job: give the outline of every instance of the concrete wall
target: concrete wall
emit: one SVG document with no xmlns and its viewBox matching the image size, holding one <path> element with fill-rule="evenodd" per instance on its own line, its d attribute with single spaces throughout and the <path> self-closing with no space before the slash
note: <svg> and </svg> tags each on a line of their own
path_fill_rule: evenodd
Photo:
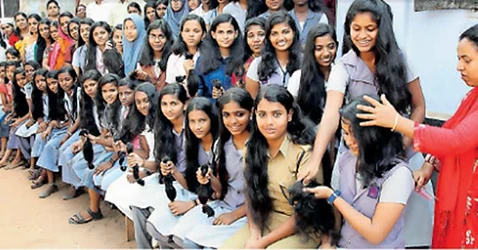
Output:
<svg viewBox="0 0 478 250">
<path fill-rule="evenodd" d="M 426 100 L 428 117 L 445 118 L 454 113 L 460 102 L 469 89 L 461 79 L 459 74 L 456 70 L 457 57 L 456 48 L 459 35 L 465 30 L 478 22 L 478 14 L 469 10 L 447 10 L 414 12 L 413 0 L 387 0 L 393 9 L 395 34 L 400 45 L 407 55 L 412 67 L 420 77 L 421 83 Z M 338 0 L 337 13 L 337 31 L 340 42 L 344 32 L 343 25 L 347 11 L 353 0 Z"/>
</svg>

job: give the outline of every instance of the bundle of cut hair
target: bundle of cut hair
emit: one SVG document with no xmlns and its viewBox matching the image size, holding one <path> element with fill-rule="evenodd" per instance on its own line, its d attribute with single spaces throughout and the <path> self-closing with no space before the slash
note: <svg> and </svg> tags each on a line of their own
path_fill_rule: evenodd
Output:
<svg viewBox="0 0 478 250">
<path fill-rule="evenodd" d="M 200 202 L 202 205 L 202 212 L 208 216 L 209 217 L 210 217 L 214 216 L 215 212 L 214 211 L 207 203 L 211 196 L 212 196 L 213 190 L 209 181 L 207 184 L 201 184 L 198 189 L 198 198 Z M 208 172 L 210 168 L 208 164 L 205 164 L 200 167 L 200 171 L 202 176 L 205 177 Z"/>
<path fill-rule="evenodd" d="M 119 151 L 118 154 L 118 162 L 120 166 L 120 170 L 124 172 L 127 168 L 127 166 L 123 165 L 125 160 L 127 156 L 127 153 L 123 151 Z M 120 141 L 121 140 L 119 136 L 115 136 L 114 139 L 114 143 L 116 143 Z"/>
<path fill-rule="evenodd" d="M 89 170 L 90 169 L 94 169 L 95 166 L 93 165 L 94 155 L 93 145 L 92 144 L 88 137 L 89 132 L 85 129 L 84 129 L 80 131 L 80 136 L 83 136 L 86 140 L 83 147 L 83 151 L 84 159 L 87 161 Z"/>
<path fill-rule="evenodd" d="M 169 175 L 163 176 L 160 173 L 160 183 L 164 183 L 165 185 L 165 191 L 168 198 L 172 203 L 175 199 L 177 194 L 173 184 L 174 179 L 171 173 L 167 174 Z M 166 156 L 161 159 L 163 164 L 167 164 L 170 160 L 171 159 L 167 156 Z"/>
<path fill-rule="evenodd" d="M 332 236 L 334 231 L 335 218 L 332 207 L 325 199 L 316 199 L 313 193 L 303 192 L 304 187 L 310 188 L 322 185 L 314 181 L 305 186 L 301 181 L 297 181 L 289 190 L 289 204 L 293 206 L 295 215 L 297 232 L 306 239 L 313 235 L 319 236 L 325 234 Z"/>
<path fill-rule="evenodd" d="M 144 186 L 145 184 L 144 180 L 139 177 L 139 167 L 136 163 L 132 168 L 133 172 L 133 176 L 136 181 L 139 185 Z M 129 154 L 133 153 L 134 149 L 133 144 L 131 143 L 127 143 L 127 148 L 128 154 Z"/>
</svg>

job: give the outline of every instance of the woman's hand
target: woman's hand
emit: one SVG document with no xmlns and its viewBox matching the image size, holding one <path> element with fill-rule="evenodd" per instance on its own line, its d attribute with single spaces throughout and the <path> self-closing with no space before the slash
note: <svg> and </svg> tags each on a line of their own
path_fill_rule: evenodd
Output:
<svg viewBox="0 0 478 250">
<path fill-rule="evenodd" d="M 135 153 L 132 153 L 128 155 L 127 160 L 129 166 L 132 167 L 136 165 L 140 167 L 142 167 L 144 166 L 145 160 Z"/>
<path fill-rule="evenodd" d="M 113 143 L 113 150 L 116 152 L 127 152 L 127 146 L 120 140 Z"/>
<path fill-rule="evenodd" d="M 268 246 L 261 240 L 264 238 L 255 236 L 251 235 L 248 239 L 245 246 L 245 249 L 264 249 Z"/>
<path fill-rule="evenodd" d="M 48 123 L 43 121 L 39 123 L 38 129 L 37 133 L 40 133 L 44 131 L 48 128 Z"/>
<path fill-rule="evenodd" d="M 10 125 L 10 129 L 13 130 L 18 127 L 20 123 L 20 119 L 16 118 L 18 119 L 13 119 L 12 121 L 14 122 Z"/>
<path fill-rule="evenodd" d="M 378 126 L 388 128 L 393 128 L 396 124 L 397 118 L 398 113 L 390 102 L 386 98 L 384 94 L 381 95 L 381 103 L 373 98 L 364 95 L 364 99 L 372 105 L 372 107 L 368 106 L 361 105 L 357 105 L 357 108 L 362 111 L 367 112 L 365 113 L 357 114 L 357 117 L 364 120 L 368 120 L 360 123 L 361 126 Z"/>
<path fill-rule="evenodd" d="M 100 138 L 99 136 L 97 137 L 90 134 L 87 134 L 88 139 L 89 139 L 92 144 L 97 144 Z"/>
<path fill-rule="evenodd" d="M 41 139 L 44 141 L 46 141 L 49 136 L 50 136 L 51 132 L 51 128 L 46 129 L 44 132 L 41 133 Z"/>
<path fill-rule="evenodd" d="M 332 189 L 326 186 L 316 186 L 318 187 L 310 188 L 304 188 L 304 192 L 313 193 L 316 199 L 327 199 L 331 196 L 333 192 Z"/>
<path fill-rule="evenodd" d="M 82 150 L 84 145 L 84 141 L 81 139 L 72 144 L 72 152 L 75 154 Z"/>
<path fill-rule="evenodd" d="M 168 206 L 172 214 L 176 216 L 182 215 L 184 214 L 195 206 L 193 202 L 191 201 L 174 201 L 168 204 Z"/>
<path fill-rule="evenodd" d="M 426 184 L 427 184 L 430 179 L 432 175 L 434 170 L 434 166 L 428 162 L 426 161 L 425 161 L 420 169 L 413 171 L 413 177 L 415 181 L 415 188 L 418 193 Z"/>
<path fill-rule="evenodd" d="M 102 163 L 94 170 L 94 175 L 104 175 L 105 172 L 113 166 L 113 164 L 109 162 L 111 161 L 107 161 Z"/>
<path fill-rule="evenodd" d="M 222 87 L 219 89 L 215 87 L 213 87 L 212 90 L 212 98 L 215 99 L 219 99 L 223 94 L 225 92 L 223 88 Z"/>
<path fill-rule="evenodd" d="M 175 164 L 171 161 L 168 161 L 166 164 L 162 162 L 160 163 L 160 167 L 161 173 L 163 176 L 167 176 L 169 174 L 174 174 L 175 170 L 176 172 L 176 168 Z"/>
<path fill-rule="evenodd" d="M 190 60 L 184 60 L 183 66 L 185 70 L 186 74 L 186 76 L 189 76 L 190 71 L 194 69 L 195 67 L 193 59 L 188 59 Z"/>
<path fill-rule="evenodd" d="M 214 219 L 213 224 L 214 225 L 229 225 L 236 221 L 237 219 L 235 215 L 231 212 L 227 213 L 224 213 L 220 215 L 216 218 Z"/>
<path fill-rule="evenodd" d="M 203 177 L 201 173 L 201 169 L 199 167 L 198 170 L 196 172 L 197 179 L 198 181 L 201 185 L 205 185 L 209 183 L 212 173 L 212 169 L 210 168 L 209 167 L 208 171 L 204 177 Z"/>
<path fill-rule="evenodd" d="M 139 69 L 135 71 L 137 79 L 142 80 L 140 81 L 145 81 L 149 80 L 149 77 L 147 73 L 142 70 Z"/>
</svg>

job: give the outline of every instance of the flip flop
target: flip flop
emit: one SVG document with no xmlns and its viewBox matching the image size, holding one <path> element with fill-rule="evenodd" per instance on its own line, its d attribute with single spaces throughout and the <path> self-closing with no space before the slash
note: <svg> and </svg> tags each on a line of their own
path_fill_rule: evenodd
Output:
<svg viewBox="0 0 478 250">
<path fill-rule="evenodd" d="M 26 162 L 22 160 L 20 160 L 20 161 L 14 164 L 11 163 L 5 167 L 5 170 L 11 170 L 23 165 L 27 163 Z"/>
<path fill-rule="evenodd" d="M 99 210 L 96 213 L 90 210 L 92 209 L 88 208 L 87 211 L 90 216 L 91 214 L 91 218 L 88 220 L 85 219 L 81 214 L 81 212 L 79 212 L 73 215 L 69 218 L 69 223 L 78 225 L 81 224 L 85 224 L 94 220 L 99 220 L 103 218 L 103 216 L 101 212 L 101 210 Z"/>
</svg>

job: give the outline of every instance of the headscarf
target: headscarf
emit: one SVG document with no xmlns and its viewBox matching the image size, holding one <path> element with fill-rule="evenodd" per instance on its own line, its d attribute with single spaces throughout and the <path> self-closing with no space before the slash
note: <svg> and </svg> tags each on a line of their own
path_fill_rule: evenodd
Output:
<svg viewBox="0 0 478 250">
<path fill-rule="evenodd" d="M 52 45 L 54 47 L 49 55 L 49 57 L 48 64 L 51 70 L 52 69 L 59 70 L 60 68 L 64 66 L 67 53 L 69 53 L 71 48 L 71 47 L 74 43 L 73 39 L 71 38 L 63 32 L 61 28 L 59 26 L 58 30 L 58 34 L 59 36 L 56 42 Z"/>
<path fill-rule="evenodd" d="M 181 0 L 182 4 L 183 3 L 182 7 L 179 11 L 175 12 L 172 8 L 171 3 L 168 4 L 167 9 L 165 16 L 165 18 L 169 25 L 172 31 L 176 38 L 179 36 L 180 30 L 180 25 L 183 18 L 189 14 L 189 8 L 187 3 L 186 0 Z"/>
<path fill-rule="evenodd" d="M 144 21 L 138 14 L 129 14 L 123 21 L 123 54 L 122 56 L 124 64 L 124 71 L 125 75 L 129 75 L 133 71 L 135 70 L 138 61 L 141 54 L 142 47 L 145 40 L 146 33 Z M 132 20 L 136 26 L 137 32 L 137 38 L 132 42 L 127 41 L 125 35 L 125 27 L 124 23 L 128 20 Z"/>
</svg>

